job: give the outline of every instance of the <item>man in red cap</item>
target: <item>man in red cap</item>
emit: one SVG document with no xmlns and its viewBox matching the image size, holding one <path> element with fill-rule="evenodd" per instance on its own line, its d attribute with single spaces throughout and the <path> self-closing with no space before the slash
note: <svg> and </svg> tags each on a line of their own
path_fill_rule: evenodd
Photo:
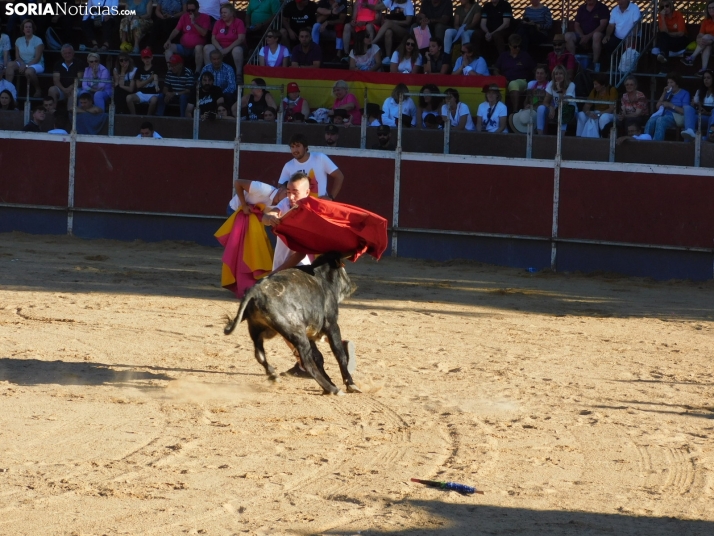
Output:
<svg viewBox="0 0 714 536">
<path fill-rule="evenodd" d="M 194 81 L 193 72 L 184 65 L 183 59 L 179 54 L 175 54 L 170 57 L 169 64 L 169 69 L 165 77 L 163 92 L 159 97 L 158 112 L 158 116 L 163 116 L 165 111 L 165 104 L 178 101 L 180 109 L 180 117 L 185 117 L 187 105 L 192 92 L 194 91 Z"/>
<path fill-rule="evenodd" d="M 153 115 L 156 109 L 159 98 L 159 76 L 158 72 L 153 65 L 153 54 L 150 48 L 147 47 L 141 51 L 141 58 L 143 65 L 137 68 L 133 79 L 129 87 L 131 94 L 126 97 L 126 101 L 131 114 L 136 114 L 135 103 L 148 103 L 148 115 Z"/>
<path fill-rule="evenodd" d="M 299 113 L 303 115 L 303 119 L 309 117 L 310 113 L 310 108 L 308 102 L 304 98 L 300 96 L 300 90 L 298 84 L 294 82 L 292 82 L 287 85 L 287 96 L 283 100 L 283 104 L 284 120 L 287 122 L 293 122 L 295 114 Z"/>
<path fill-rule="evenodd" d="M 307 27 L 300 28 L 298 37 L 299 43 L 293 48 L 291 58 L 291 66 L 294 67 L 320 68 L 322 60 L 322 52 L 321 47 L 312 40 L 311 29 Z"/>
</svg>

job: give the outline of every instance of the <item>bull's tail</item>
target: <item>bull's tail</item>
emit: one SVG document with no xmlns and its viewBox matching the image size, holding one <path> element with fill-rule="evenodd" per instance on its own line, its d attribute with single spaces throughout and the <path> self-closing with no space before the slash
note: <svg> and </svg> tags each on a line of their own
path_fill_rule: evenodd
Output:
<svg viewBox="0 0 714 536">
<path fill-rule="evenodd" d="M 236 317 L 232 319 L 228 316 L 226 325 L 224 328 L 224 334 L 228 335 L 232 333 L 238 323 L 242 322 L 244 313 L 249 303 L 252 299 L 252 288 L 247 291 L 247 292 L 243 298 L 239 307 Z"/>
</svg>

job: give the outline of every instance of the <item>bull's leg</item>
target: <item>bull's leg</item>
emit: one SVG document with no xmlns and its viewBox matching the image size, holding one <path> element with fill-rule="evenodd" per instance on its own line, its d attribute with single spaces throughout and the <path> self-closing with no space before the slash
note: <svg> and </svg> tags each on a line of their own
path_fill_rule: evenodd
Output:
<svg viewBox="0 0 714 536">
<path fill-rule="evenodd" d="M 323 355 L 320 351 L 316 345 L 314 341 L 310 340 L 310 345 L 312 353 L 313 358 L 318 369 L 329 382 L 334 386 L 334 383 L 325 371 L 324 368 L 324 359 Z"/>
<path fill-rule="evenodd" d="M 348 357 L 342 344 L 342 340 L 339 326 L 335 323 L 334 323 L 327 326 L 323 332 L 326 335 L 332 351 L 338 362 L 342 378 L 348 392 L 362 392 L 355 384 L 348 369 Z"/>
<path fill-rule="evenodd" d="M 313 358 L 310 342 L 306 335 L 292 334 L 288 340 L 298 349 L 302 361 L 305 369 L 317 382 L 323 389 L 326 393 L 338 395 L 344 393 L 324 377 L 322 373 L 318 368 Z"/>
<path fill-rule="evenodd" d="M 254 344 L 254 352 L 256 360 L 263 366 L 270 379 L 276 381 L 280 380 L 274 368 L 268 364 L 265 354 L 264 345 L 264 339 L 265 331 L 262 326 L 257 326 L 249 325 L 249 333 Z"/>
</svg>

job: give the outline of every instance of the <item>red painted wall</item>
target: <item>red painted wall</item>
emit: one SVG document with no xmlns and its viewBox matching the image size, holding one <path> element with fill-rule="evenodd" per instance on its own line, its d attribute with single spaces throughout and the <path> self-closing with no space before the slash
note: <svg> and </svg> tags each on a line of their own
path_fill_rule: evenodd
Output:
<svg viewBox="0 0 714 536">
<path fill-rule="evenodd" d="M 68 206 L 69 143 L 4 139 L 0 142 L 0 202 L 9 203 L 55 206 Z"/>
</svg>

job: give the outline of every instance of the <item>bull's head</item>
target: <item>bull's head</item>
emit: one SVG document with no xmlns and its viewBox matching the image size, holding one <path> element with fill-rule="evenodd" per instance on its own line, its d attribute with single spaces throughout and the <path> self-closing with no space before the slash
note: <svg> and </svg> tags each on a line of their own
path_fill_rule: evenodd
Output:
<svg viewBox="0 0 714 536">
<path fill-rule="evenodd" d="M 338 303 L 352 295 L 355 291 L 357 287 L 353 284 L 346 271 L 342 256 L 339 252 L 329 252 L 318 257 L 312 265 L 315 274 L 323 277 L 334 292 L 337 298 Z"/>
</svg>

